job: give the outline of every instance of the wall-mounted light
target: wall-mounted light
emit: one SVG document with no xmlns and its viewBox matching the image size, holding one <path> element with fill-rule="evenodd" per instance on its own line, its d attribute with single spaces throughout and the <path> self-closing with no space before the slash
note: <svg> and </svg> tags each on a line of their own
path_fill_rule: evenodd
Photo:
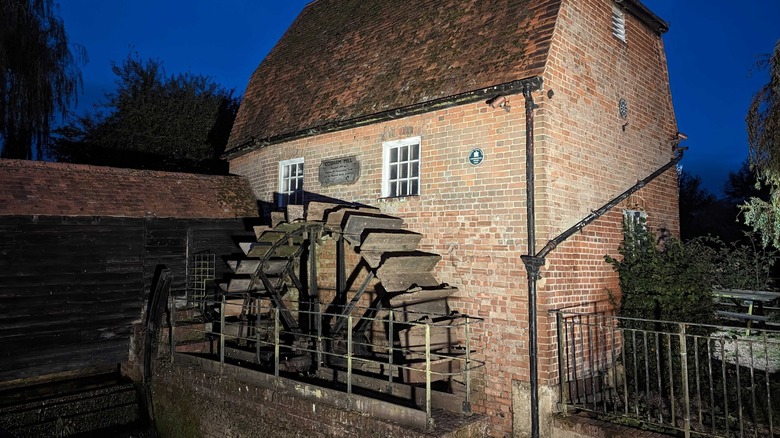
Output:
<svg viewBox="0 0 780 438">
<path fill-rule="evenodd" d="M 511 108 L 507 96 L 499 95 L 485 102 L 492 107 L 490 108 L 502 108 L 508 112 L 509 112 Z"/>
</svg>

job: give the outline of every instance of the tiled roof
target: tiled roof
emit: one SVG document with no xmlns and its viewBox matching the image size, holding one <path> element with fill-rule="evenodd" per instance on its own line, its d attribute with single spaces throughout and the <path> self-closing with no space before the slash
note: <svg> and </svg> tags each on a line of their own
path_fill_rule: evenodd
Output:
<svg viewBox="0 0 780 438">
<path fill-rule="evenodd" d="M 368 116 L 532 77 L 542 74 L 561 0 L 332 0 L 316 0 L 307 6 L 250 78 L 228 145 L 230 149 L 254 140 L 270 139 L 332 123 Z"/>
<path fill-rule="evenodd" d="M 0 159 L 0 216 L 21 215 L 142 217 L 188 218 L 232 218 L 257 216 L 257 205 L 248 181 L 239 176 L 215 176 L 91 166 L 83 165 Z"/>
</svg>

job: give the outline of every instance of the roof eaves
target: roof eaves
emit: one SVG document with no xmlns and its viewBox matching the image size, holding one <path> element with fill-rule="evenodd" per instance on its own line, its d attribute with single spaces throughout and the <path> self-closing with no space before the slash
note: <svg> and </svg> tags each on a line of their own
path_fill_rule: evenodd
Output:
<svg viewBox="0 0 780 438">
<path fill-rule="evenodd" d="M 429 101 L 354 118 L 348 120 L 328 122 L 321 125 L 262 139 L 251 138 L 224 153 L 220 158 L 229 160 L 246 154 L 257 149 L 276 144 L 322 134 L 339 131 L 425 113 L 433 111 L 470 103 L 503 94 L 512 94 L 521 93 L 527 86 L 532 91 L 542 90 L 543 81 L 541 76 L 533 76 L 523 79 L 515 80 L 510 82 Z"/>
<path fill-rule="evenodd" d="M 659 35 L 665 33 L 669 30 L 669 24 L 654 13 L 638 0 L 614 0 L 614 2 L 624 8 L 633 15 L 635 16 L 644 24 Z"/>
</svg>

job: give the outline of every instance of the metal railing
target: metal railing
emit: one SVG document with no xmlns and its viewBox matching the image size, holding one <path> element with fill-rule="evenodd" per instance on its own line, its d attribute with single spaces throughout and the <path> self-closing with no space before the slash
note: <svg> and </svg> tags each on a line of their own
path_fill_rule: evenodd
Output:
<svg viewBox="0 0 780 438">
<path fill-rule="evenodd" d="M 572 409 L 589 411 L 608 421 L 636 426 L 680 431 L 686 436 L 739 437 L 780 435 L 780 331 L 762 329 L 748 337 L 744 328 L 618 317 L 605 304 L 591 303 L 577 308 L 552 311 L 557 323 L 560 409 L 565 413 Z"/>
<path fill-rule="evenodd" d="M 186 301 L 189 303 L 203 303 L 206 298 L 206 294 L 208 286 L 215 278 L 216 272 L 216 257 L 214 253 L 206 252 L 192 254 L 188 261 L 188 270 L 186 294 Z"/>
<path fill-rule="evenodd" d="M 355 327 L 359 323 L 368 325 L 369 336 L 354 336 L 353 330 L 344 330 L 342 335 L 329 334 L 327 328 L 344 315 L 337 313 L 319 312 L 305 309 L 318 307 L 309 302 L 290 302 L 287 310 L 279 310 L 264 299 L 228 300 L 224 295 L 217 299 L 205 300 L 202 308 L 214 310 L 212 321 L 200 330 L 209 343 L 209 349 L 220 362 L 236 360 L 277 376 L 286 372 L 290 375 L 295 375 L 305 368 L 308 375 L 322 374 L 328 381 L 333 381 L 333 370 L 338 370 L 340 377 L 338 389 L 352 395 L 353 387 L 360 386 L 360 393 L 365 395 L 367 390 L 376 390 L 378 385 L 365 385 L 367 376 L 374 383 L 380 378 L 387 380 L 386 386 L 378 391 L 399 398 L 393 392 L 394 385 L 401 384 L 424 385 L 424 396 L 402 401 L 425 411 L 428 422 L 432 424 L 432 400 L 436 397 L 435 382 L 447 381 L 463 390 L 462 411 L 470 412 L 471 401 L 472 371 L 485 365 L 474 357 L 473 324 L 482 322 L 481 318 L 458 314 L 448 315 L 453 320 L 444 324 L 433 315 L 422 321 L 399 321 L 400 310 L 387 309 L 369 313 L 375 316 L 360 316 L 366 309 L 356 305 L 351 314 L 346 315 L 346 327 Z M 286 330 L 281 313 L 287 311 L 301 326 L 296 330 Z M 420 343 L 411 340 L 404 342 L 398 337 L 401 332 L 417 331 L 424 342 Z M 408 311 L 403 311 L 406 319 L 417 318 Z M 175 351 L 177 341 L 172 338 L 171 348 Z"/>
</svg>

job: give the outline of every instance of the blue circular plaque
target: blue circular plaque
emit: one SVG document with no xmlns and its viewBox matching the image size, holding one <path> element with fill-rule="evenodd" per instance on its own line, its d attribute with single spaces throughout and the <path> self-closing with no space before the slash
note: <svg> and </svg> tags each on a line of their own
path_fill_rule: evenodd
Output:
<svg viewBox="0 0 780 438">
<path fill-rule="evenodd" d="M 471 164 L 475 166 L 479 165 L 483 162 L 484 158 L 484 152 L 479 148 L 473 148 L 469 154 L 469 158 L 468 159 Z"/>
</svg>

